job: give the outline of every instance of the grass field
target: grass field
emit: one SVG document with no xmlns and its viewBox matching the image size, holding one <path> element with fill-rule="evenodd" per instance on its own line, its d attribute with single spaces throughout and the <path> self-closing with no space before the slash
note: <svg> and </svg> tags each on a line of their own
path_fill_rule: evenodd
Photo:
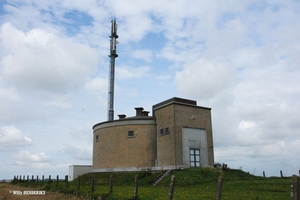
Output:
<svg viewBox="0 0 300 200">
<path fill-rule="evenodd" d="M 93 173 L 95 183 L 94 192 L 91 191 L 91 186 L 92 174 L 87 174 L 80 177 L 81 183 L 79 192 L 77 189 L 77 180 L 70 182 L 67 189 L 65 182 L 59 182 L 58 188 L 55 181 L 50 184 L 46 183 L 27 182 L 23 182 L 16 183 L 24 186 L 37 187 L 47 190 L 57 190 L 64 193 L 70 193 L 87 197 L 93 197 L 102 196 L 102 199 L 121 200 L 133 199 L 134 181 L 135 174 L 139 176 L 138 199 L 142 200 L 167 199 L 168 195 L 171 176 L 175 174 L 175 186 L 173 200 L 210 200 L 215 198 L 217 182 L 219 175 L 222 175 L 224 179 L 222 193 L 222 200 L 265 200 L 269 199 L 276 200 L 290 199 L 291 183 L 291 177 L 279 178 L 269 178 L 257 177 L 243 171 L 231 169 L 225 172 L 219 169 L 205 168 L 195 168 L 176 171 L 173 171 L 155 186 L 151 185 L 152 181 L 157 177 L 158 173 L 143 172 L 103 173 Z M 113 192 L 109 193 L 109 176 L 113 174 Z"/>
</svg>

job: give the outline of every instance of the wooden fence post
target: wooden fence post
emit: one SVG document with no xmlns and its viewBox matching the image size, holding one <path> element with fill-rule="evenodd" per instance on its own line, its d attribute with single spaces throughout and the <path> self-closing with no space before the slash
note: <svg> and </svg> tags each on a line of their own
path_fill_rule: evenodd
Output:
<svg viewBox="0 0 300 200">
<path fill-rule="evenodd" d="M 27 182 L 29 182 L 29 175 L 27 175 Z"/>
<path fill-rule="evenodd" d="M 27 180 L 25 179 L 25 175 L 23 175 L 23 181 Z"/>
<path fill-rule="evenodd" d="M 68 175 L 65 175 L 66 188 L 67 186 L 68 188 Z"/>
<path fill-rule="evenodd" d="M 280 175 L 282 179 L 283 178 L 283 174 L 281 169 L 280 171 Z"/>
<path fill-rule="evenodd" d="M 79 192 L 80 188 L 80 176 L 78 176 L 77 181 L 77 189 Z"/>
<path fill-rule="evenodd" d="M 168 197 L 168 200 L 172 200 L 173 198 L 174 189 L 175 185 L 175 175 L 172 175 L 170 185 Z"/>
<path fill-rule="evenodd" d="M 263 171 L 263 177 L 265 177 L 265 171 Z"/>
<path fill-rule="evenodd" d="M 135 181 L 134 194 L 134 199 L 137 199 L 138 195 L 138 175 L 135 175 Z"/>
<path fill-rule="evenodd" d="M 92 175 L 92 186 L 91 189 L 93 193 L 94 191 L 94 175 Z"/>
<path fill-rule="evenodd" d="M 32 183 L 34 180 L 34 175 L 32 175 Z"/>
<path fill-rule="evenodd" d="M 51 180 L 51 175 L 49 175 L 48 184 L 50 184 Z"/>
<path fill-rule="evenodd" d="M 59 179 L 59 175 L 57 175 L 56 180 L 56 187 L 58 187 Z"/>
<path fill-rule="evenodd" d="M 37 175 L 36 180 L 37 184 L 39 180 L 39 176 Z"/>
<path fill-rule="evenodd" d="M 219 176 L 218 181 L 218 185 L 217 186 L 215 200 L 221 200 L 222 192 L 223 177 L 221 176 Z"/>
<path fill-rule="evenodd" d="M 44 175 L 42 175 L 42 183 L 44 183 Z"/>
<path fill-rule="evenodd" d="M 109 187 L 110 185 L 109 193 L 112 193 L 113 191 L 113 175 L 110 175 L 110 183 Z"/>
<path fill-rule="evenodd" d="M 293 175 L 291 179 L 291 200 L 299 200 L 299 185 L 298 187 L 299 182 L 299 178 L 295 175 Z"/>
</svg>

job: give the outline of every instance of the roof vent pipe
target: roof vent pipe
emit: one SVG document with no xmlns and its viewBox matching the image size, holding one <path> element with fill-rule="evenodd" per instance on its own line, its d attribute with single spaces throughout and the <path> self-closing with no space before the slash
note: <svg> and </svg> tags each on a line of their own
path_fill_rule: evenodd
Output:
<svg viewBox="0 0 300 200">
<path fill-rule="evenodd" d="M 148 116 L 149 111 L 142 111 L 142 116 Z"/>
<path fill-rule="evenodd" d="M 135 108 L 136 112 L 136 116 L 142 116 L 142 111 L 144 110 L 143 107 L 139 107 Z"/>
<path fill-rule="evenodd" d="M 123 119 L 127 117 L 126 116 L 125 114 L 119 114 L 118 117 L 119 115 L 119 119 Z"/>
</svg>

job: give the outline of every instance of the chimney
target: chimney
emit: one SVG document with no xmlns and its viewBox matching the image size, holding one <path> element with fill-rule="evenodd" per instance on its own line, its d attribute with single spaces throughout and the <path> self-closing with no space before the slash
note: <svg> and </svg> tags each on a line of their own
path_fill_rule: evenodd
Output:
<svg viewBox="0 0 300 200">
<path fill-rule="evenodd" d="M 135 108 L 136 112 L 136 116 L 142 116 L 142 111 L 144 110 L 143 107 L 139 107 Z"/>
<path fill-rule="evenodd" d="M 148 116 L 149 111 L 142 111 L 142 116 Z"/>
<path fill-rule="evenodd" d="M 127 117 L 126 116 L 125 114 L 119 114 L 118 117 L 119 115 L 119 119 L 123 119 Z"/>
</svg>

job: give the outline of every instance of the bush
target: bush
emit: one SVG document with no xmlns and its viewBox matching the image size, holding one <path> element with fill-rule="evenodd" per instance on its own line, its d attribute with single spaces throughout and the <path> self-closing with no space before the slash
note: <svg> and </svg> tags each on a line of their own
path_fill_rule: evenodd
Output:
<svg viewBox="0 0 300 200">
<path fill-rule="evenodd" d="M 218 162 L 214 164 L 214 167 L 218 169 L 223 169 L 221 170 L 225 171 L 229 170 L 229 168 L 227 164 L 225 163 L 222 164 Z"/>
</svg>

